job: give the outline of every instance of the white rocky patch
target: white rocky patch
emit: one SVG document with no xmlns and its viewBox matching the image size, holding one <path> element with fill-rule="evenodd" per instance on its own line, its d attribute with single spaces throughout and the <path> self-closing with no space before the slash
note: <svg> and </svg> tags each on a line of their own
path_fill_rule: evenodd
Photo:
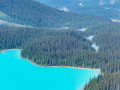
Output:
<svg viewBox="0 0 120 90">
<path fill-rule="evenodd" d="M 114 4 L 117 3 L 115 2 L 119 0 L 110 0 L 110 4 Z"/>
<path fill-rule="evenodd" d="M 66 12 L 69 12 L 68 8 L 64 7 L 58 9 L 64 11 Z"/>
<path fill-rule="evenodd" d="M 82 29 L 78 29 L 78 31 L 84 32 L 89 28 L 80 28 Z"/>
<path fill-rule="evenodd" d="M 107 10 L 111 8 L 105 7 L 106 11 Z"/>
<path fill-rule="evenodd" d="M 120 20 L 115 19 L 111 19 L 113 23 L 114 22 L 119 22 L 120 24 Z"/>
<path fill-rule="evenodd" d="M 7 17 L 7 15 L 6 15 L 0 11 L 0 17 Z"/>
<path fill-rule="evenodd" d="M 31 27 L 32 29 L 32 26 L 21 25 L 19 24 L 8 22 L 9 21 L 0 20 L 0 25 L 4 25 L 17 27 Z"/>
<path fill-rule="evenodd" d="M 78 4 L 82 7 L 85 6 L 81 3 Z"/>
<path fill-rule="evenodd" d="M 104 5 L 106 3 L 102 0 L 99 2 L 99 5 Z"/>
<path fill-rule="evenodd" d="M 69 27 L 62 27 L 62 29 L 69 29 Z"/>
</svg>

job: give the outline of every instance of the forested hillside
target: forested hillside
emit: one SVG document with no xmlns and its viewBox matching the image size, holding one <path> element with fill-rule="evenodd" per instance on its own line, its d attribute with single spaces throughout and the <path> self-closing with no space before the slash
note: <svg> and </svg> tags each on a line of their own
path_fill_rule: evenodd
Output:
<svg viewBox="0 0 120 90">
<path fill-rule="evenodd" d="M 56 31 L 57 30 L 51 30 L 43 28 L 39 29 L 35 28 L 21 28 L 4 27 L 0 28 L 0 43 L 1 41 L 0 48 L 1 50 L 5 49 L 9 49 L 16 48 L 23 49 L 22 52 L 22 56 L 31 60 L 41 65 L 49 65 L 47 66 L 53 65 L 57 65 L 62 66 L 60 65 L 68 66 L 72 66 L 91 67 L 97 67 L 98 64 L 101 65 L 98 63 L 102 62 L 104 63 L 103 59 L 101 59 L 103 61 L 100 61 L 101 56 L 96 54 L 95 55 L 95 50 L 91 47 L 91 43 L 85 38 L 83 36 L 81 32 L 77 31 L 64 30 L 60 30 Z M 98 60 L 99 62 L 97 62 Z M 97 64 L 95 64 L 96 62 Z"/>
<path fill-rule="evenodd" d="M 5 14 L 11 18 L 13 18 L 9 21 L 13 21 L 12 22 L 24 25 L 32 26 L 37 27 L 41 27 L 58 28 L 68 27 L 71 28 L 78 28 L 87 27 L 94 24 L 108 22 L 110 21 L 108 20 L 100 17 L 88 15 L 79 15 L 65 12 L 55 9 L 52 8 L 43 4 L 36 2 L 32 0 L 0 0 L 0 11 Z"/>
<path fill-rule="evenodd" d="M 103 59 L 100 60 L 102 57 L 94 53 L 95 51 L 90 45 L 92 44 L 84 38 L 79 35 L 79 32 L 74 33 L 68 32 L 66 34 L 66 32 L 62 34 L 57 35 L 59 36 L 49 37 L 49 36 L 41 38 L 31 43 L 30 43 L 23 48 L 22 55 L 24 57 L 31 60 L 36 63 L 40 65 L 55 66 L 74 66 L 89 67 L 93 68 L 97 67 L 97 65 L 101 66 L 100 62 L 102 62 L 104 63 Z"/>
</svg>

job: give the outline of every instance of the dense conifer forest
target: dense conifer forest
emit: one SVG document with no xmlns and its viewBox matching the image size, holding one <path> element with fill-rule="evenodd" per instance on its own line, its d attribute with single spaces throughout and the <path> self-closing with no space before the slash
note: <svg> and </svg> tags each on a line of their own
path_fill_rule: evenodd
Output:
<svg viewBox="0 0 120 90">
<path fill-rule="evenodd" d="M 101 69 L 101 73 L 98 77 L 93 79 L 87 84 L 86 85 L 84 89 L 87 90 L 119 90 L 120 88 L 120 35 L 119 37 L 120 31 L 120 24 L 118 23 L 113 23 L 109 20 L 103 18 L 97 17 L 87 16 L 81 15 L 77 15 L 70 13 L 62 12 L 45 5 L 29 0 L 0 0 L 0 7 L 1 11 L 7 15 L 10 22 L 18 23 L 24 25 L 29 25 L 34 27 L 12 27 L 0 24 L 0 50 L 9 49 L 22 49 L 21 56 L 27 59 L 29 59 L 37 64 L 47 66 L 73 66 L 77 67 L 94 68 L 99 68 Z M 87 25 L 89 26 L 87 30 L 88 31 L 82 32 L 75 28 L 86 26 Z M 98 52 L 97 50 L 97 53 L 91 46 L 94 42 L 100 47 Z M 91 43 L 86 37 L 91 36 L 89 35 L 93 35 L 95 36 L 92 41 Z M 75 29 L 71 29 L 65 30 L 67 29 L 61 29 L 61 27 L 65 27 L 67 26 Z"/>
<path fill-rule="evenodd" d="M 96 67 L 98 66 L 93 63 L 98 63 L 99 65 L 99 62 L 96 62 L 98 57 L 100 58 L 100 56 L 96 54 L 95 56 L 95 51 L 91 46 L 91 42 L 90 42 L 85 38 L 83 37 L 82 33 L 78 31 L 66 30 L 51 30 L 43 28 L 23 28 L 3 27 L 1 28 L 0 29 L 0 43 L 1 41 L 0 49 L 9 49 L 16 48 L 23 49 L 22 52 L 22 56 L 31 60 L 41 65 L 59 65 L 59 66 L 63 65 L 70 66 L 74 66 L 91 67 Z M 98 60 L 100 61 L 100 59 Z M 51 61 L 52 59 L 52 63 Z"/>
<path fill-rule="evenodd" d="M 107 74 L 98 76 L 98 78 L 92 79 L 89 83 L 89 84 L 85 86 L 84 90 L 119 90 L 120 88 L 120 73 L 108 74 L 110 73 Z"/>
<path fill-rule="evenodd" d="M 120 30 L 120 24 L 118 23 L 108 23 L 110 24 L 100 25 L 96 25 L 96 27 L 92 27 L 88 30 L 87 34 L 90 35 L 88 34 L 93 35 L 95 35 L 95 39 L 94 37 L 93 42 L 96 42 L 100 47 L 98 54 L 101 53 L 106 59 L 107 60 L 103 67 L 101 67 L 102 73 L 104 72 L 105 73 L 99 76 L 99 77 L 92 80 L 88 83 L 89 84 L 85 86 L 85 90 L 119 90 L 120 88 L 120 36 L 119 38 Z"/>
</svg>

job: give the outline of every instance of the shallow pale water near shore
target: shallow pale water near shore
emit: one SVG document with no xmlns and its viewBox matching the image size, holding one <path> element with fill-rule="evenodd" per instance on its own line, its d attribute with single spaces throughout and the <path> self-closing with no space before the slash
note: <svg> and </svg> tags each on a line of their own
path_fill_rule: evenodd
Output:
<svg viewBox="0 0 120 90">
<path fill-rule="evenodd" d="M 4 51 L 1 53 L 0 54 L 0 72 L 1 70 L 0 79 L 0 90 L 78 90 L 84 87 L 84 86 L 89 80 L 95 76 L 98 76 L 98 72 L 94 70 L 90 70 L 74 68 L 70 68 L 56 67 L 41 67 L 37 65 L 35 65 L 28 61 L 21 58 L 20 55 L 21 51 L 19 50 L 7 50 L 9 51 Z"/>
</svg>

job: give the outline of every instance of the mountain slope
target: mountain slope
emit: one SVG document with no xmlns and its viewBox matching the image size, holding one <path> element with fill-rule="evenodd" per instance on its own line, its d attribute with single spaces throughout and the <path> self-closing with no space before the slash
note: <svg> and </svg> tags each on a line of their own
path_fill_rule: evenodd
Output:
<svg viewBox="0 0 120 90">
<path fill-rule="evenodd" d="M 35 0 L 45 4 L 58 9 L 65 10 L 69 11 L 70 12 L 81 14 L 89 14 L 101 16 L 112 19 L 120 19 L 120 13 L 119 15 L 120 11 L 120 0 Z"/>
<path fill-rule="evenodd" d="M 55 9 L 52 8 L 43 4 L 30 0 L 0 0 L 0 4 L 1 12 L 7 15 L 11 18 L 12 18 L 12 22 L 18 23 L 24 25 L 28 25 L 36 27 L 41 27 L 58 28 L 66 27 L 73 28 L 77 28 L 89 26 L 97 23 L 102 23 L 107 21 L 106 19 L 95 16 L 90 16 L 92 15 L 87 16 L 83 15 L 79 15 L 65 12 Z"/>
</svg>

